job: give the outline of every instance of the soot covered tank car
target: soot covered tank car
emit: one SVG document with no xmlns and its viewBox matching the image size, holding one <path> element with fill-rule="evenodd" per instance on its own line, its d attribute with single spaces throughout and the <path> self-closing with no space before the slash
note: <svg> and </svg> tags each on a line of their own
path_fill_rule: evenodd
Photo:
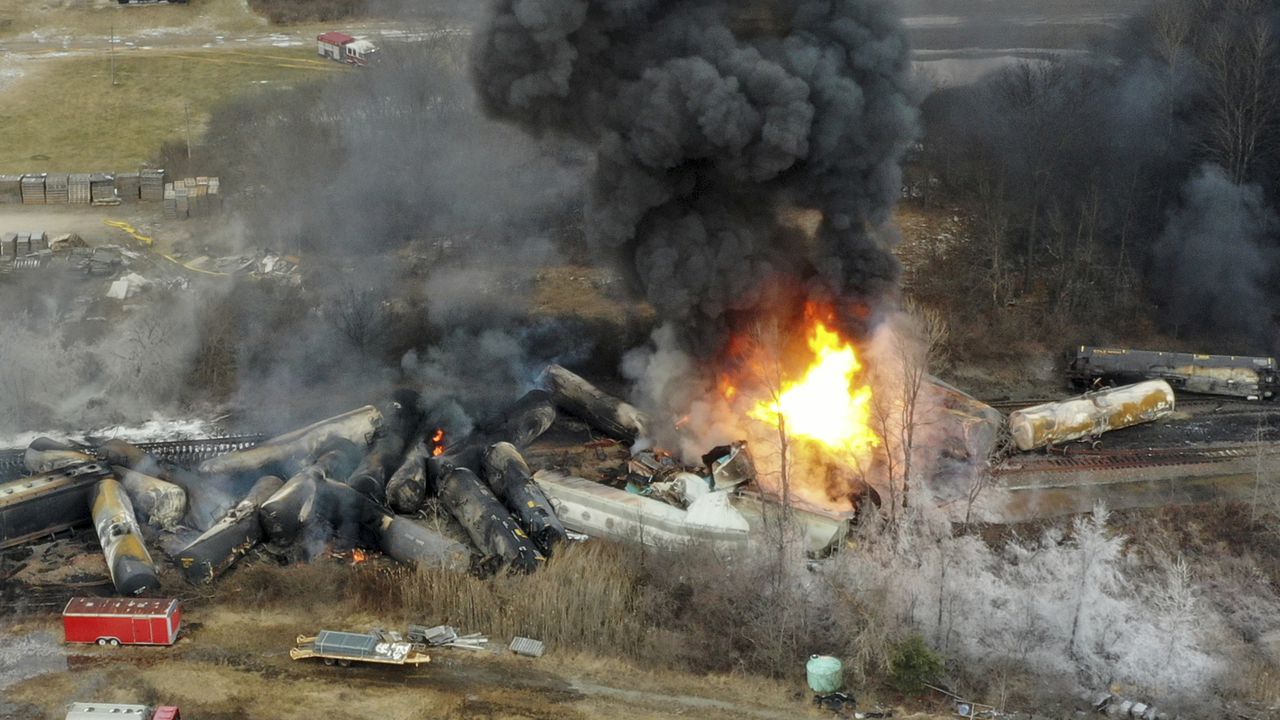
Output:
<svg viewBox="0 0 1280 720">
<path fill-rule="evenodd" d="M 1280 390 L 1280 375 L 1274 358 L 1170 352 L 1079 346 L 1070 353 L 1066 373 L 1067 381 L 1074 389 L 1085 390 L 1104 386 L 1129 384 L 1151 379 L 1164 379 L 1177 391 L 1253 399 L 1275 400 Z"/>
</svg>

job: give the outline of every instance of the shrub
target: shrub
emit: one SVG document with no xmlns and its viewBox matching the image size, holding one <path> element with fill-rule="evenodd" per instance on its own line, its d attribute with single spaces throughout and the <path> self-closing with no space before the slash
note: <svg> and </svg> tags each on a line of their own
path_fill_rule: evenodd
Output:
<svg viewBox="0 0 1280 720">
<path fill-rule="evenodd" d="M 922 637 L 918 633 L 896 644 L 890 662 L 889 685 L 898 691 L 910 695 L 918 694 L 924 691 L 926 684 L 935 682 L 942 671 L 943 665 L 941 658 L 929 648 Z"/>
<path fill-rule="evenodd" d="M 287 24 L 305 22 L 325 22 L 365 15 L 368 3 L 364 0 L 250 0 L 250 8 L 256 13 L 265 17 L 274 24 Z"/>
</svg>

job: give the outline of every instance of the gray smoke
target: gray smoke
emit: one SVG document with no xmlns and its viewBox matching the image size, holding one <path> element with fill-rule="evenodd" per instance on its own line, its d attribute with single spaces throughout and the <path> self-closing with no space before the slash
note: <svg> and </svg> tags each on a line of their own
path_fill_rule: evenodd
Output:
<svg viewBox="0 0 1280 720">
<path fill-rule="evenodd" d="M 897 270 L 888 235 L 872 232 L 885 221 L 900 190 L 898 160 L 917 127 L 908 81 L 908 49 L 899 24 L 885 3 L 866 0 L 754 3 L 749 6 L 723 0 L 498 0 L 490 23 L 477 40 L 474 70 L 482 101 L 492 115 L 515 122 L 531 133 L 573 137 L 593 148 L 595 164 L 586 216 L 587 242 L 602 255 L 615 256 L 663 318 L 680 326 L 686 338 L 707 340 L 770 307 L 791 311 L 805 298 L 820 298 L 860 308 L 872 307 L 895 286 Z M 823 218 L 815 236 L 785 228 L 779 213 L 794 208 L 818 209 Z"/>
<path fill-rule="evenodd" d="M 1265 284 L 1274 257 L 1264 249 L 1264 241 L 1277 227 L 1277 217 L 1266 204 L 1262 189 L 1258 185 L 1234 185 L 1218 165 L 1206 165 L 1185 184 L 1181 206 L 1172 212 L 1154 252 L 1161 285 L 1169 316 L 1181 326 L 1251 336 L 1270 320 Z"/>
<path fill-rule="evenodd" d="M 538 269 L 563 263 L 576 235 L 586 153 L 565 141 L 538 141 L 481 113 L 466 70 L 469 33 L 460 32 L 418 43 L 390 44 L 378 52 L 385 57 L 372 72 L 346 74 L 331 82 L 243 99 L 214 113 L 209 142 L 224 153 L 208 153 L 233 159 L 222 173 L 228 187 L 248 187 L 242 198 L 246 243 L 269 242 L 303 256 L 304 288 L 286 299 L 264 298 L 260 305 L 299 308 L 281 322 L 274 313 L 246 312 L 241 322 L 244 351 L 237 359 L 236 405 L 253 409 L 245 427 L 284 429 L 373 400 L 401 382 L 421 390 L 433 422 L 457 434 L 523 395 L 550 357 L 574 357 L 593 336 L 544 316 L 529 318 Z"/>
</svg>

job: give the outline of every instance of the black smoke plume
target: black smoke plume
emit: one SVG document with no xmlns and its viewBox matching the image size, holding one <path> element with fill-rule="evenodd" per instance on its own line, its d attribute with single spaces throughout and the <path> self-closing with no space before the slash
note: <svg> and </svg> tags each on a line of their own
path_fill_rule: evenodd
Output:
<svg viewBox="0 0 1280 720">
<path fill-rule="evenodd" d="M 659 314 L 683 327 L 686 340 L 718 337 L 769 308 L 812 297 L 870 309 L 896 286 L 897 270 L 888 233 L 878 232 L 900 190 L 898 159 L 915 134 L 916 120 L 908 82 L 909 54 L 902 30 L 887 4 L 868 0 L 744 3 L 715 0 L 497 0 L 492 18 L 476 42 L 474 72 L 482 102 L 491 115 L 512 121 L 534 134 L 573 137 L 594 149 L 594 168 L 585 223 L 589 245 L 604 256 L 615 256 Z M 812 237 L 783 223 L 787 210 L 818 209 L 823 219 Z M 688 344 L 714 350 L 716 342 Z"/>
<path fill-rule="evenodd" d="M 1154 251 L 1158 273 L 1156 285 L 1171 320 L 1180 326 L 1195 329 L 1209 328 L 1243 337 L 1255 336 L 1272 321 L 1266 286 L 1274 260 L 1274 253 L 1267 248 L 1267 238 L 1280 226 L 1273 211 L 1267 206 L 1261 186 L 1233 184 L 1219 165 L 1206 165 L 1186 183 L 1181 205 L 1172 212 Z"/>
</svg>

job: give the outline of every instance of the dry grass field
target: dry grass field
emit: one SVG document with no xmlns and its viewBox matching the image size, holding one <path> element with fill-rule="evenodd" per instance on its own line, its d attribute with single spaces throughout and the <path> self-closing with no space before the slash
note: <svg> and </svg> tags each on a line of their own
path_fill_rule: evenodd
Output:
<svg viewBox="0 0 1280 720">
<path fill-rule="evenodd" d="M 0 0 L 0 37 L 55 40 L 63 37 L 82 38 L 87 35 L 107 37 L 114 30 L 118 35 L 144 28 L 149 37 L 198 32 L 244 32 L 266 27 L 266 21 L 251 12 L 245 0 L 191 0 L 188 5 L 121 6 L 114 0 Z"/>
<path fill-rule="evenodd" d="M 563 718 L 628 717 L 642 720 L 677 717 L 782 719 L 824 717 L 788 684 L 729 676 L 699 676 L 639 669 L 622 662 L 581 654 L 555 653 L 536 660 L 499 653 L 449 649 L 436 650 L 431 664 L 415 668 L 359 666 L 340 668 L 289 660 L 287 652 L 296 634 L 319 626 L 364 629 L 386 619 L 343 609 L 269 610 L 241 609 L 222 604 L 188 612 L 189 635 L 173 648 L 69 648 L 67 672 L 42 674 L 7 689 L 7 699 L 27 707 L 26 717 L 53 717 L 71 701 L 174 703 L 193 717 L 221 719 L 240 718 L 404 718 Z M 9 629 L 14 633 L 37 633 L 56 639 L 61 634 L 55 620 L 46 618 Z"/>
<path fill-rule="evenodd" d="M 192 142 L 197 144 L 211 108 L 229 96 L 322 79 L 334 73 L 353 72 L 350 68 L 316 59 L 301 48 L 276 49 L 188 51 L 170 50 L 138 51 L 117 54 L 114 86 L 112 82 L 111 61 L 106 55 L 43 59 L 26 63 L 24 75 L 5 90 L 6 102 L 0 113 L 0 173 L 41 171 L 56 172 L 121 171 L 154 158 L 163 142 L 184 140 L 188 130 L 188 115 Z"/>
</svg>

